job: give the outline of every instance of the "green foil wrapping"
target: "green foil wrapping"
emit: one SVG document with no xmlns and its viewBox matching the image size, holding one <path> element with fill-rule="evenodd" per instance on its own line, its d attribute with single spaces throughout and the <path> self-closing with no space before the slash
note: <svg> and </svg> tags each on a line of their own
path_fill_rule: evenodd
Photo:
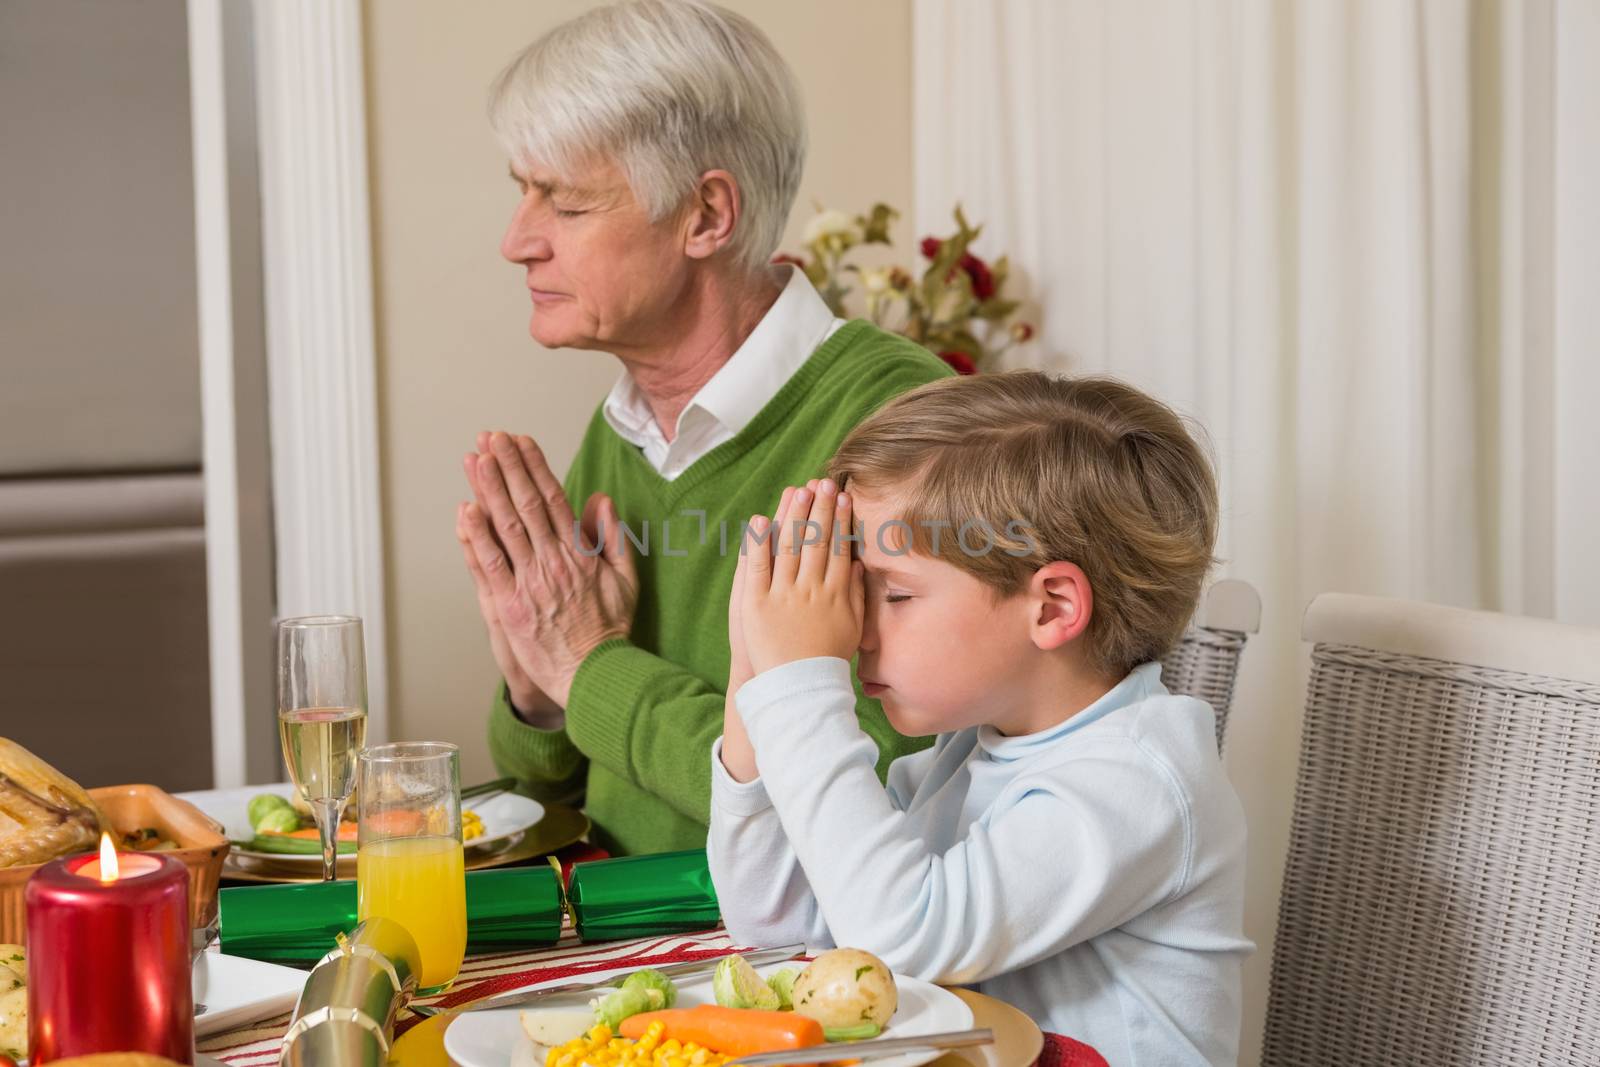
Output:
<svg viewBox="0 0 1600 1067">
<path fill-rule="evenodd" d="M 231 887 L 219 892 L 218 925 L 222 951 L 229 954 L 283 963 L 310 963 L 319 960 L 335 945 L 337 936 L 354 928 L 357 922 L 357 893 L 355 881 Z M 465 884 L 468 927 L 467 953 L 473 954 L 552 944 L 559 939 L 562 917 L 559 886 L 553 871 L 543 867 L 467 871 Z"/>
<path fill-rule="evenodd" d="M 574 865 L 566 895 L 578 937 L 584 941 L 602 941 L 704 930 L 717 926 L 721 917 L 704 849 L 679 852 L 626 857 L 581 863 Z"/>
</svg>

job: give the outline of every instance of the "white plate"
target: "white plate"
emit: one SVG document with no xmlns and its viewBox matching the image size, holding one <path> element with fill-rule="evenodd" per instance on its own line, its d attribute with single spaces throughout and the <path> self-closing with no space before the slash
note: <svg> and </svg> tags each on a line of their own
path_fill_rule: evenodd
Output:
<svg viewBox="0 0 1600 1067">
<path fill-rule="evenodd" d="M 233 841 L 246 841 L 255 836 L 248 817 L 248 805 L 253 798 L 264 793 L 273 793 L 288 799 L 293 798 L 295 787 L 290 783 L 274 784 L 192 792 L 176 794 L 222 825 L 226 836 Z M 466 843 L 469 851 L 504 842 L 536 825 L 545 813 L 542 805 L 532 799 L 510 792 L 504 792 L 481 801 L 467 800 L 464 807 L 477 813 L 484 821 L 484 834 Z M 320 855 L 290 855 L 260 852 L 241 848 L 236 845 L 230 854 L 246 858 L 316 865 L 321 863 Z"/>
<path fill-rule="evenodd" d="M 464 1013 L 456 1018 L 445 1031 L 444 1041 L 446 1052 L 459 1067 L 539 1067 L 533 1055 L 533 1043 L 521 1029 L 519 1008 Z M 881 1037 L 904 1037 L 968 1029 L 972 1027 L 973 1012 L 959 997 L 930 983 L 898 974 L 894 975 L 899 995 L 898 1008 Z M 687 1007 L 714 1002 L 710 974 L 679 981 L 676 1006 Z M 938 1057 L 941 1053 L 933 1052 L 873 1060 L 874 1067 L 915 1067 Z M 805 963 L 794 961 L 756 968 L 765 976 L 788 967 L 803 967 Z M 635 965 L 614 971 L 620 977 L 642 967 Z M 572 1006 L 572 1000 L 564 1000 L 562 1007 Z M 546 983 L 540 983 L 526 987 L 532 989 Z"/>
<path fill-rule="evenodd" d="M 196 1005 L 205 1004 L 207 1010 L 194 1019 L 195 1035 L 202 1037 L 291 1011 L 308 977 L 308 972 L 270 963 L 208 951 L 203 953 L 195 960 L 193 974 L 193 994 Z"/>
</svg>

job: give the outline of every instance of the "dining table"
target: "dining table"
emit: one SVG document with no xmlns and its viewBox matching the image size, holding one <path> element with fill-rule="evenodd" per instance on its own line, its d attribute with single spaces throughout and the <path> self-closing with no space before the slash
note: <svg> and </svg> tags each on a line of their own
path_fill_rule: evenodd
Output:
<svg viewBox="0 0 1600 1067">
<path fill-rule="evenodd" d="M 462 1008 L 481 1000 L 546 981 L 572 980 L 613 970 L 713 959 L 748 948 L 735 943 L 723 929 L 595 943 L 580 942 L 569 921 L 555 945 L 469 956 L 449 991 L 416 1003 L 444 1009 Z M 950 989 L 973 1009 L 974 1026 L 992 1028 L 997 1039 L 992 1046 L 948 1052 L 933 1062 L 934 1067 L 1101 1067 L 1106 1063 L 1087 1046 L 1057 1035 L 1045 1035 L 1024 1013 L 994 998 L 955 986 Z M 234 1067 L 276 1067 L 292 1013 L 286 1013 L 204 1038 L 196 1046 L 201 1056 Z M 444 1049 L 444 1031 L 456 1017 L 447 1012 L 427 1017 L 403 1010 L 397 1022 L 389 1062 L 394 1067 L 444 1067 L 451 1063 Z"/>
<path fill-rule="evenodd" d="M 482 1000 L 545 983 L 574 981 L 608 972 L 715 959 L 754 948 L 737 944 L 720 925 L 710 929 L 608 941 L 581 941 L 568 913 L 556 943 L 467 956 L 451 988 L 432 997 L 416 999 L 417 1005 L 438 1009 L 462 1009 Z M 1064 1035 L 1043 1032 L 1025 1013 L 993 997 L 958 986 L 946 986 L 973 1011 L 973 1026 L 994 1030 L 995 1042 L 990 1046 L 951 1050 L 931 1062 L 931 1067 L 1107 1067 L 1106 1061 L 1090 1046 Z M 233 1067 L 277 1067 L 293 1011 L 287 1012 L 202 1038 L 196 1044 L 197 1062 L 211 1061 Z M 446 1011 L 427 1017 L 404 1008 L 396 1022 L 389 1067 L 450 1067 L 443 1035 L 456 1016 Z M 556 864 L 563 882 L 570 882 L 574 865 L 609 858 L 610 854 L 587 840 L 567 837 L 545 857 L 517 857 L 512 866 Z M 221 951 L 214 943 L 206 951 Z"/>
</svg>

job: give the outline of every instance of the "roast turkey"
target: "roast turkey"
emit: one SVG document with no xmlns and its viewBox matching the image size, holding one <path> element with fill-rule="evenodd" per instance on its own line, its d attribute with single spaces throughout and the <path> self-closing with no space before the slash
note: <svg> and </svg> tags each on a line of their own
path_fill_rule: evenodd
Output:
<svg viewBox="0 0 1600 1067">
<path fill-rule="evenodd" d="M 0 737 L 0 868 L 40 863 L 62 855 L 89 850 L 97 846 L 102 830 L 110 831 L 111 826 L 83 788 L 20 745 Z"/>
</svg>

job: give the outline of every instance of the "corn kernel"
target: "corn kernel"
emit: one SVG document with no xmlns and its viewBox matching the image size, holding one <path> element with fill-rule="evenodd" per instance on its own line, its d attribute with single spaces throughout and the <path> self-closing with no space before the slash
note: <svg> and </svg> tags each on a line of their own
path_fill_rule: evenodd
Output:
<svg viewBox="0 0 1600 1067">
<path fill-rule="evenodd" d="M 708 1049 L 700 1048 L 694 1051 L 690 1056 L 689 1063 L 695 1067 L 704 1067 L 707 1063 L 710 1053 Z"/>
</svg>

